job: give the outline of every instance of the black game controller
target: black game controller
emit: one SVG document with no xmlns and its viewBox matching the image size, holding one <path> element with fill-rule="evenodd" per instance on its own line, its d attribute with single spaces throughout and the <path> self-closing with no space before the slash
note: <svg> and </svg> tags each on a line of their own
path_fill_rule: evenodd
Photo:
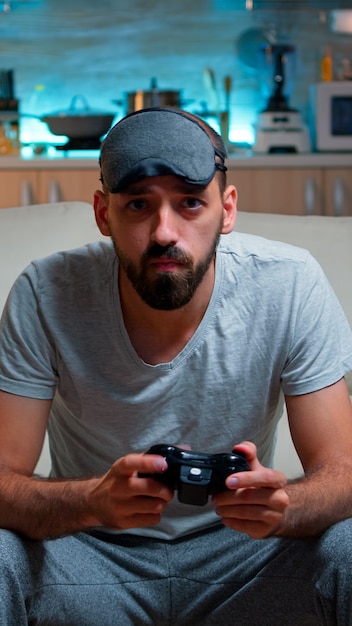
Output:
<svg viewBox="0 0 352 626">
<path fill-rule="evenodd" d="M 141 474 L 141 476 L 150 476 L 165 484 L 171 489 L 177 489 L 178 499 L 182 503 L 202 506 L 206 504 L 209 496 L 221 492 L 226 491 L 225 480 L 231 474 L 244 471 L 249 471 L 250 467 L 243 452 L 234 450 L 230 453 L 208 454 L 190 451 L 166 444 L 158 444 L 151 447 L 145 454 L 155 454 L 163 456 L 167 460 L 168 468 L 163 473 Z"/>
</svg>

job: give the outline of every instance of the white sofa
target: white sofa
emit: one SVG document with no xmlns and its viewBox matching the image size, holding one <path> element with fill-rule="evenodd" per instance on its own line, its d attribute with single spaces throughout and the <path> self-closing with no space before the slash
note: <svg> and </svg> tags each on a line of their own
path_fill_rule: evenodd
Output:
<svg viewBox="0 0 352 626">
<path fill-rule="evenodd" d="M 91 205 L 81 202 L 63 202 L 58 203 L 0 210 L 0 310 L 2 310 L 7 294 L 13 282 L 22 269 L 34 258 L 42 257 L 57 250 L 72 248 L 102 238 L 96 226 Z M 291 243 L 308 248 L 321 264 L 331 282 L 352 326 L 352 290 L 351 283 L 352 261 L 352 217 L 293 216 L 249 213 L 239 212 L 236 229 Z M 286 417 L 280 423 L 275 461 L 275 465 L 290 477 L 297 475 L 302 469 L 291 442 Z M 50 465 L 47 441 L 36 471 L 47 475 Z M 349 377 L 350 392 L 352 395 L 352 377 Z"/>
</svg>

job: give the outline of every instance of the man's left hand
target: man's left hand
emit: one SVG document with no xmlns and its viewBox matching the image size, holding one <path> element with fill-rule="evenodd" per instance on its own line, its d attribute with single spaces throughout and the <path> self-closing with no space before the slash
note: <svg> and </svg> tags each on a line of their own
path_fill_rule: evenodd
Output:
<svg viewBox="0 0 352 626">
<path fill-rule="evenodd" d="M 224 525 L 238 531 L 243 532 L 256 539 L 261 539 L 273 535 L 279 528 L 284 514 L 290 500 L 286 491 L 287 479 L 282 472 L 264 467 L 260 463 L 257 457 L 256 446 L 250 442 L 244 442 L 235 446 L 235 450 L 239 450 L 245 453 L 252 471 L 233 474 L 226 479 L 227 490 L 212 497 L 217 513 L 222 519 Z"/>
</svg>

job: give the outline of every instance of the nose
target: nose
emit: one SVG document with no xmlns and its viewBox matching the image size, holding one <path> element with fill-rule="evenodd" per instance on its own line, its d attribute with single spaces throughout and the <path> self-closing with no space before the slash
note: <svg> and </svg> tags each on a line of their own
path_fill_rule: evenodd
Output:
<svg viewBox="0 0 352 626">
<path fill-rule="evenodd" d="M 158 208 L 153 217 L 153 225 L 151 237 L 152 241 L 162 246 L 175 245 L 178 239 L 177 230 L 177 216 L 175 212 L 169 204 L 164 204 Z"/>
</svg>

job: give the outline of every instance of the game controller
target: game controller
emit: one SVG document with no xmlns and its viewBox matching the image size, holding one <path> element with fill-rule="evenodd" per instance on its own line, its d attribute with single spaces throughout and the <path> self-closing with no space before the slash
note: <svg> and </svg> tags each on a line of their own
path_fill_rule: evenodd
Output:
<svg viewBox="0 0 352 626">
<path fill-rule="evenodd" d="M 233 450 L 231 454 L 225 453 L 209 454 L 196 452 L 165 444 L 153 445 L 146 453 L 160 455 L 166 459 L 168 467 L 163 473 L 141 474 L 141 476 L 149 476 L 165 484 L 171 489 L 177 490 L 178 500 L 183 503 L 202 506 L 206 504 L 209 496 L 226 490 L 225 481 L 228 475 L 239 472 L 249 471 L 250 467 L 243 452 Z"/>
</svg>

